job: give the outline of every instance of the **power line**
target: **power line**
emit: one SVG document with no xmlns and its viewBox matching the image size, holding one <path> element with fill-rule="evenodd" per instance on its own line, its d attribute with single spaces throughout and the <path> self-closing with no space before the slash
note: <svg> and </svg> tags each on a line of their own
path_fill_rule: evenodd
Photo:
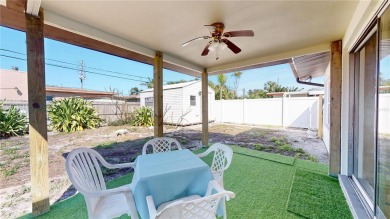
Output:
<svg viewBox="0 0 390 219">
<path fill-rule="evenodd" d="M 115 78 L 128 80 L 132 81 L 136 81 L 144 83 L 147 83 L 147 81 L 145 81 L 134 79 L 127 78 L 118 76 L 110 75 L 107 74 L 84 70 L 84 72 L 86 72 L 92 74 L 104 76 L 111 77 Z M 58 65 L 50 63 L 45 63 L 46 65 L 55 67 L 78 71 L 80 69 L 74 68 L 73 68 L 65 66 Z M 1 54 L 0 55 L 1 56 L 14 59 L 22 60 L 26 61 L 26 59 L 22 58 L 15 57 Z"/>
<path fill-rule="evenodd" d="M 120 75 L 131 76 L 129 77 L 145 78 L 149 78 L 147 77 L 140 76 L 129 74 L 124 73 L 108 70 L 92 67 L 85 66 L 85 68 L 88 68 L 96 70 L 108 72 Z M 48 58 L 44 58 L 47 60 L 57 62 L 64 64 L 72 65 L 75 66 L 79 67 L 79 65 L 77 64 L 67 62 L 53 59 Z M 25 56 L 26 54 L 18 52 L 12 50 L 4 49 L 0 49 L 0 50 L 4 51 L 21 55 L 23 55 Z"/>
</svg>

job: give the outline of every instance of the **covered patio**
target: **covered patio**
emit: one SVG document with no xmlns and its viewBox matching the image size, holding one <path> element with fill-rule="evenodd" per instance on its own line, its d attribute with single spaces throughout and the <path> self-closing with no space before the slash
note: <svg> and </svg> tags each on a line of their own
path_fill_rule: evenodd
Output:
<svg viewBox="0 0 390 219">
<path fill-rule="evenodd" d="M 350 63 L 341 60 L 349 55 L 347 49 L 358 36 L 374 11 L 383 6 L 385 1 L 282 1 L 234 2 L 222 1 L 192 2 L 101 1 L 4 0 L 0 2 L 1 25 L 26 32 L 28 72 L 28 80 L 30 144 L 32 195 L 32 215 L 37 216 L 50 211 L 49 196 L 47 125 L 46 119 L 44 37 L 106 53 L 155 66 L 154 67 L 154 137 L 163 137 L 163 68 L 202 78 L 202 144 L 208 147 L 208 76 L 257 68 L 272 65 L 290 63 L 298 80 L 303 80 L 308 78 L 299 78 L 299 68 L 293 60 L 306 55 L 323 58 L 315 54 L 330 53 L 328 63 L 330 79 L 330 130 L 329 169 L 319 171 L 337 177 L 342 171 L 341 157 L 342 121 L 341 113 L 342 88 L 343 69 L 348 69 Z M 243 50 L 236 55 L 228 49 L 219 52 L 219 60 L 212 51 L 206 56 L 200 56 L 208 40 L 196 41 L 182 48 L 183 43 L 196 37 L 211 35 L 205 26 L 216 22 L 224 22 L 226 31 L 253 29 L 254 37 L 239 37 L 230 39 Z M 281 184 L 284 189 L 290 185 L 295 168 L 293 164 L 287 172 L 282 165 L 279 172 L 271 168 L 277 182 L 279 175 L 290 174 L 285 186 Z M 246 183 L 257 184 L 259 180 L 270 176 L 260 176 L 261 172 L 256 172 L 254 178 L 250 173 L 244 178 Z M 227 186 L 233 189 L 242 182 L 235 181 L 237 176 L 232 175 Z M 248 212 L 248 218 L 261 216 L 264 212 L 260 210 L 255 213 Z M 257 198 L 250 201 L 246 199 L 242 203 L 246 206 L 259 202 Z M 248 165 L 246 160 L 238 155 L 238 159 L 244 159 L 242 166 L 232 166 L 240 169 Z M 287 218 L 293 217 L 291 213 L 285 212 L 282 217 Z M 265 199 L 272 200 L 275 194 L 269 194 Z M 271 213 L 263 216 L 273 217 Z M 265 161 L 252 160 L 260 163 Z"/>
</svg>

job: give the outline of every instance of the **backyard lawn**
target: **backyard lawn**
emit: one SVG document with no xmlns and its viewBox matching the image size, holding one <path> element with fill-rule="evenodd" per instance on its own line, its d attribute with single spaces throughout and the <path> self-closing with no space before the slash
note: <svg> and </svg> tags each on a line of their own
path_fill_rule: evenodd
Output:
<svg viewBox="0 0 390 219">
<path fill-rule="evenodd" d="M 131 162 L 141 153 L 143 144 L 153 136 L 152 128 L 126 126 L 108 126 L 82 132 L 68 133 L 49 133 L 49 157 L 50 203 L 53 204 L 72 196 L 75 192 L 65 172 L 65 158 L 72 149 L 80 147 L 87 147 L 96 149 L 108 162 L 115 163 Z M 321 139 L 307 138 L 306 130 L 270 127 L 243 126 L 223 124 L 210 124 L 209 144 L 219 142 L 229 145 L 239 145 L 234 149 L 238 157 L 248 154 L 255 156 L 259 164 L 251 164 L 251 169 L 261 168 L 262 162 L 275 160 L 288 166 L 295 165 L 297 158 L 315 161 L 319 163 L 327 163 L 327 151 Z M 0 139 L 0 214 L 8 218 L 15 218 L 31 211 L 29 154 L 29 137 L 25 136 Z M 164 130 L 165 136 L 177 139 L 184 148 L 196 149 L 200 147 L 201 133 L 201 126 L 197 126 L 182 128 L 171 127 L 167 126 Z M 106 180 L 110 181 L 127 174 L 129 170 L 105 170 Z M 125 129 L 129 132 L 120 136 L 115 132 L 120 129 Z M 293 176 L 294 172 L 289 169 L 282 169 L 288 172 L 285 176 Z M 246 147 L 254 150 L 241 150 Z M 288 155 L 279 157 L 277 154 Z M 256 178 L 248 181 L 261 180 Z M 238 194 L 237 200 L 241 199 Z M 247 162 L 243 160 L 243 165 Z"/>
<path fill-rule="evenodd" d="M 227 203 L 228 214 L 229 218 L 333 218 L 352 218 L 347 204 L 338 183 L 337 179 L 327 176 L 327 166 L 322 164 L 312 162 L 281 155 L 276 155 L 265 152 L 253 151 L 240 147 L 232 146 L 234 151 L 233 161 L 230 167 L 225 173 L 225 188 L 235 193 L 236 197 Z M 41 219 L 48 218 L 87 218 L 87 213 L 84 198 L 79 194 L 53 205 L 50 212 L 37 218 Z M 109 188 L 130 183 L 132 178 L 132 173 L 129 173 L 108 183 Z M 203 159 L 208 163 L 210 163 L 212 155 Z M 20 218 L 32 218 L 30 213 Z M 206 149 L 199 149 L 195 153 L 203 152 Z M 120 218 L 128 218 L 126 215 Z"/>
</svg>

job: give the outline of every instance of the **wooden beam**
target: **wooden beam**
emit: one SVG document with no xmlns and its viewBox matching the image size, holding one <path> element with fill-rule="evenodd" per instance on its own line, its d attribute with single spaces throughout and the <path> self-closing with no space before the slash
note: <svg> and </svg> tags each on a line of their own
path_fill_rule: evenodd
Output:
<svg viewBox="0 0 390 219">
<path fill-rule="evenodd" d="M 342 72 L 342 41 L 340 40 L 331 43 L 331 49 L 330 72 L 330 143 L 329 166 L 329 175 L 333 176 L 337 176 L 340 174 L 341 164 L 341 112 Z"/>
<path fill-rule="evenodd" d="M 23 14 L 26 9 L 27 5 L 27 0 L 6 0 L 6 7 L 16 11 L 23 12 Z"/>
<path fill-rule="evenodd" d="M 157 50 L 154 60 L 154 136 L 157 137 L 162 137 L 163 135 L 163 60 L 163 56 L 162 52 L 158 51 Z"/>
<path fill-rule="evenodd" d="M 70 44 L 81 47 L 91 49 L 97 51 L 132 60 L 143 63 L 153 65 L 153 58 L 110 44 L 75 33 L 46 24 L 44 24 L 44 36 L 47 38 Z M 0 25 L 3 26 L 21 31 L 26 31 L 25 22 L 25 17 L 23 11 L 19 11 L 20 7 L 18 5 L 18 10 L 15 10 L 8 7 L 0 6 Z M 193 70 L 185 68 L 184 67 L 167 62 L 163 62 L 163 67 L 170 70 L 194 76 L 199 76 L 199 73 Z"/>
<path fill-rule="evenodd" d="M 204 146 L 208 146 L 208 138 L 209 132 L 208 125 L 209 127 L 208 110 L 208 76 L 207 71 L 205 68 L 204 71 L 202 73 L 202 145 Z"/>
<path fill-rule="evenodd" d="M 50 210 L 49 195 L 48 157 L 47 125 L 45 81 L 44 43 L 43 28 L 43 13 L 41 10 L 38 17 L 27 14 L 25 14 L 26 22 L 27 63 L 28 77 L 28 92 L 29 114 L 29 127 L 30 149 L 31 190 L 32 198 L 32 215 L 35 216 L 42 214 Z"/>
<path fill-rule="evenodd" d="M 319 95 L 318 106 L 318 126 L 317 128 L 318 132 L 318 136 L 321 140 L 323 137 L 323 95 L 321 95 L 323 94 Z"/>
</svg>

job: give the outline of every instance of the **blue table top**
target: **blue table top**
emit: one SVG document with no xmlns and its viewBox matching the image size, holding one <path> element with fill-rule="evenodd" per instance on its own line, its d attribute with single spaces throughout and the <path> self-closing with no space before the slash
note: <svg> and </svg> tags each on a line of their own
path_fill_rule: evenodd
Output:
<svg viewBox="0 0 390 219">
<path fill-rule="evenodd" d="M 135 171 L 132 182 L 134 198 L 138 211 L 142 218 L 149 218 L 148 210 L 145 196 L 152 195 L 157 208 L 161 203 L 196 194 L 204 197 L 207 190 L 208 182 L 213 179 L 212 173 L 208 165 L 205 163 L 189 150 L 186 149 L 182 150 L 154 154 L 141 155 L 137 157 Z"/>
</svg>

